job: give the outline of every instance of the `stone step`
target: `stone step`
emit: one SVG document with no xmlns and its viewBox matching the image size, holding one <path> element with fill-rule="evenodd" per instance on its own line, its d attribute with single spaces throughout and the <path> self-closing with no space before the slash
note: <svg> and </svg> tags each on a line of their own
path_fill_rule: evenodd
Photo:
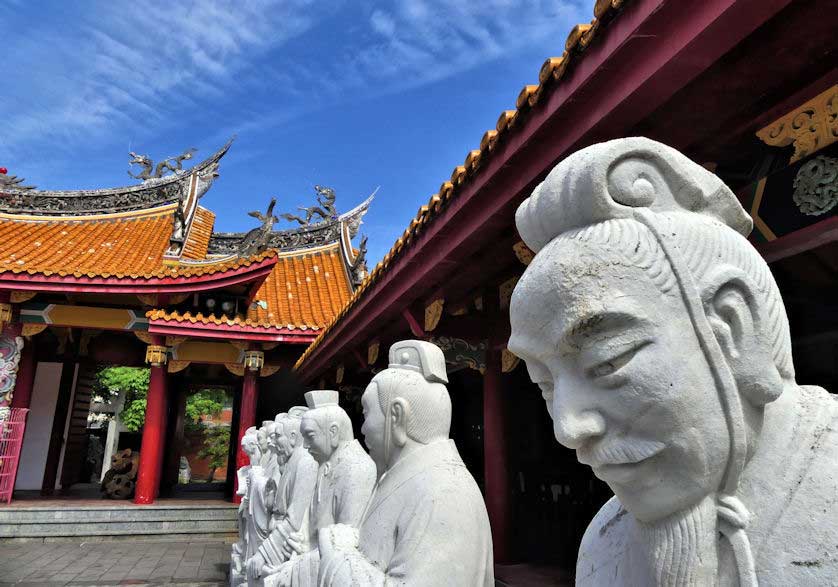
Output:
<svg viewBox="0 0 838 587">
<path fill-rule="evenodd" d="M 231 504 L 217 505 L 193 505 L 182 507 L 171 505 L 134 506 L 133 504 L 115 505 L 101 505 L 65 507 L 55 506 L 46 507 L 36 506 L 0 508 L 0 542 L 19 539 L 49 538 L 77 536 L 94 538 L 165 535 L 186 535 L 197 534 L 227 539 L 236 532 L 236 506 Z"/>
</svg>

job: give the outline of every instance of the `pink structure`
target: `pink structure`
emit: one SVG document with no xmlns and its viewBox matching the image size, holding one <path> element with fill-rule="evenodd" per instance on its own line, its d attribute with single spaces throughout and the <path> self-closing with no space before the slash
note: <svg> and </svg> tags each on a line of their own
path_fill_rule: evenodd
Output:
<svg viewBox="0 0 838 587">
<path fill-rule="evenodd" d="M 17 473 L 19 455 L 21 451 L 26 419 L 29 410 L 25 408 L 12 408 L 8 418 L 0 422 L 0 502 L 10 503 Z"/>
</svg>

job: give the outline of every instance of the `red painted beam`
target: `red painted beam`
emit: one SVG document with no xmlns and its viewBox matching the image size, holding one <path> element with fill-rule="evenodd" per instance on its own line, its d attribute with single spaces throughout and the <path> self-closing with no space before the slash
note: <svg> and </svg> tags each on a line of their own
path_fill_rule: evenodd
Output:
<svg viewBox="0 0 838 587">
<path fill-rule="evenodd" d="M 149 332 L 155 334 L 161 334 L 179 336 L 192 336 L 201 338 L 247 340 L 270 342 L 309 343 L 315 339 L 318 333 L 314 331 L 307 333 L 303 333 L 286 329 L 252 328 L 210 324 L 156 320 L 149 320 Z"/>
<path fill-rule="evenodd" d="M 426 339 L 426 334 L 422 326 L 409 308 L 404 308 L 402 311 L 402 315 L 407 323 L 413 336 L 419 339 Z"/>
<path fill-rule="evenodd" d="M 240 269 L 198 276 L 165 277 L 153 278 L 126 278 L 82 277 L 5 272 L 0 275 L 0 290 L 20 290 L 63 293 L 101 293 L 124 294 L 187 293 L 210 290 L 253 282 L 262 283 L 271 272 L 277 260 L 274 256 Z"/>
<path fill-rule="evenodd" d="M 761 243 L 755 245 L 768 264 L 818 247 L 838 240 L 838 217 L 832 217 L 769 242 Z"/>
<path fill-rule="evenodd" d="M 481 231 L 501 214 L 505 225 L 513 224 L 512 209 L 556 163 L 575 149 L 597 139 L 620 137 L 792 0 L 693 0 L 682 2 L 664 2 L 660 0 L 639 0 L 627 4 L 623 12 L 603 31 L 544 102 L 526 115 L 508 137 L 501 141 L 478 174 L 463 186 L 458 196 L 417 237 L 411 246 L 393 261 L 388 272 L 366 292 L 364 296 L 330 332 L 297 372 L 303 381 L 308 381 L 326 369 L 335 353 L 348 346 L 363 333 L 375 332 L 375 326 L 398 301 L 423 294 L 425 284 L 439 282 L 439 264 L 479 236 Z M 444 238 L 436 238 L 449 227 Z"/>
</svg>

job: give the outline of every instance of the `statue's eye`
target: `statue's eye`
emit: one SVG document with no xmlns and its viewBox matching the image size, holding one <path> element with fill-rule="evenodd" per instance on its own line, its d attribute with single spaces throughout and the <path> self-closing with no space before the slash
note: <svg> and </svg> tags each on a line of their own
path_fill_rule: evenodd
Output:
<svg viewBox="0 0 838 587">
<path fill-rule="evenodd" d="M 587 370 L 589 377 L 596 378 L 603 377 L 614 374 L 630 362 L 637 352 L 652 341 L 642 341 L 623 352 L 605 361 L 600 362 Z"/>
</svg>

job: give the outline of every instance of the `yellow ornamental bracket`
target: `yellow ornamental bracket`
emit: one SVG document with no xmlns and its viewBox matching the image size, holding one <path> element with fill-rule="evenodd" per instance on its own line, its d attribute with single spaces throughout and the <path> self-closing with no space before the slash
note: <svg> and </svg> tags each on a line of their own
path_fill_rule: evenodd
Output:
<svg viewBox="0 0 838 587">
<path fill-rule="evenodd" d="M 147 346 L 146 353 L 145 362 L 153 367 L 160 367 L 166 364 L 167 360 L 167 347 L 160 345 L 154 345 L 152 344 Z"/>
<path fill-rule="evenodd" d="M 827 90 L 757 132 L 757 137 L 769 146 L 778 147 L 794 146 L 794 152 L 789 162 L 793 163 L 838 141 L 838 83 Z"/>
<path fill-rule="evenodd" d="M 424 314 L 424 330 L 427 332 L 433 331 L 437 326 L 441 318 L 445 301 L 444 298 L 438 298 L 425 307 Z"/>
<path fill-rule="evenodd" d="M 367 360 L 368 365 L 374 365 L 377 361 L 379 350 L 379 341 L 377 340 L 370 343 L 368 347 Z"/>
<path fill-rule="evenodd" d="M 244 359 L 243 363 L 244 367 L 250 371 L 260 371 L 264 365 L 264 352 L 257 350 L 249 350 L 244 352 Z"/>
<path fill-rule="evenodd" d="M 520 359 L 510 351 L 507 349 L 503 349 L 501 359 L 501 369 L 503 373 L 509 373 L 513 371 L 518 365 L 520 363 Z"/>
</svg>

